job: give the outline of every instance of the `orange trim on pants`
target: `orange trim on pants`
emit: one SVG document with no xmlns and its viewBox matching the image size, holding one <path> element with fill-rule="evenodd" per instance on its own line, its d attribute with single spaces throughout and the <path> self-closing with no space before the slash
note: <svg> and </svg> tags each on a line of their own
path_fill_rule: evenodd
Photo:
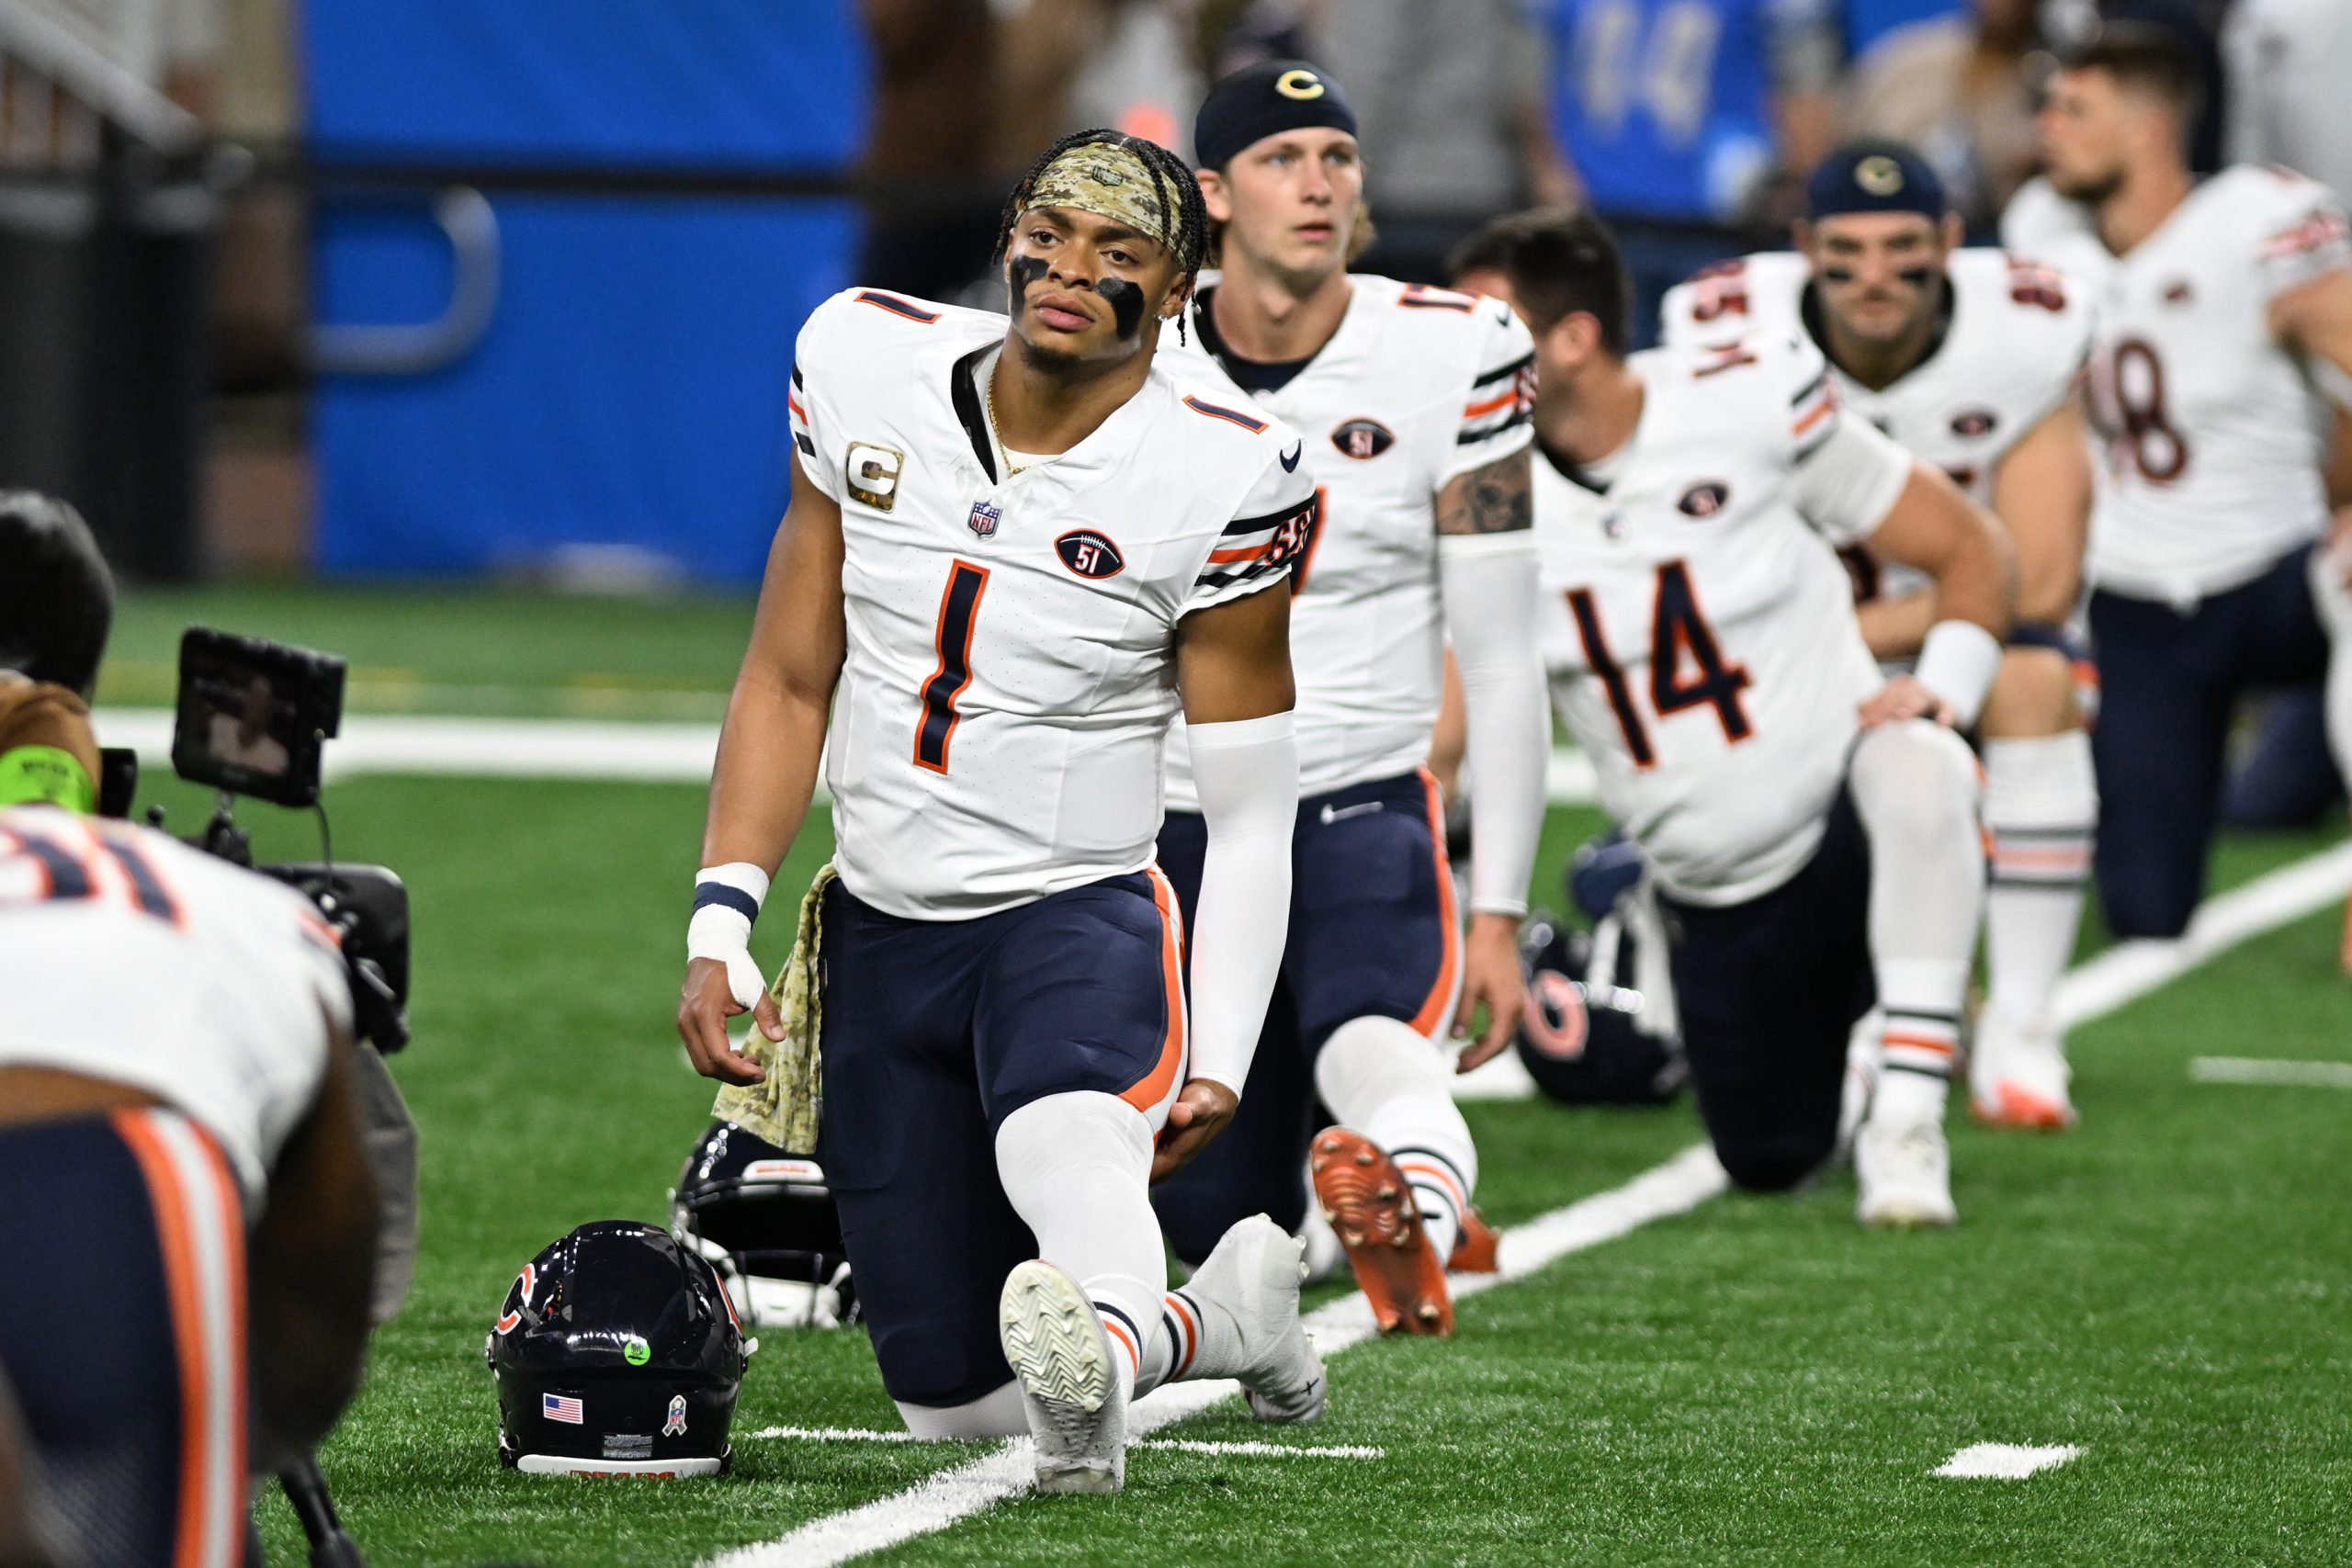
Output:
<svg viewBox="0 0 2352 1568">
<path fill-rule="evenodd" d="M 1148 1117 L 1170 1097 L 1184 1066 L 1188 1033 L 1183 991 L 1181 912 L 1173 887 L 1156 865 L 1147 868 L 1163 931 L 1162 961 L 1168 1030 L 1157 1064 L 1143 1078 L 1120 1094 L 1120 1099 Z"/>
<path fill-rule="evenodd" d="M 1461 957 L 1462 936 L 1459 928 L 1453 885 L 1447 851 L 1442 794 L 1433 774 L 1425 766 L 1418 771 L 1425 790 L 1435 863 L 1443 947 L 1443 955 L 1434 987 L 1409 1024 L 1413 1029 L 1428 1037 L 1434 1034 L 1453 1003 Z"/>
<path fill-rule="evenodd" d="M 195 1123 L 174 1118 L 195 1136 L 206 1170 L 192 1176 L 176 1160 L 152 1111 L 119 1111 L 109 1121 L 141 1168 L 153 1208 L 174 1332 L 183 1407 L 178 1513 L 172 1568 L 206 1568 L 242 1557 L 244 1526 L 242 1506 L 245 1465 L 245 1267 L 241 1202 L 218 1147 Z M 220 1221 L 224 1300 L 211 1303 L 211 1310 L 226 1317 L 227 1365 L 214 1365 L 207 1347 L 208 1316 L 195 1204 L 209 1202 Z M 217 1454 L 209 1429 L 215 1402 L 232 1401 L 226 1455 Z M 203 1182 L 205 1190 L 189 1191 L 193 1182 Z"/>
</svg>

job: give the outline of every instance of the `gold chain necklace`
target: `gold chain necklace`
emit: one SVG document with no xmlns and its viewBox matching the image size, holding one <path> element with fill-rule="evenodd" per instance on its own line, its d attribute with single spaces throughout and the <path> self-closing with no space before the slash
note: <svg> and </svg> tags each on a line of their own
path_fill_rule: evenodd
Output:
<svg viewBox="0 0 2352 1568">
<path fill-rule="evenodd" d="M 1025 468 L 1012 466 L 1010 454 L 1001 438 L 998 419 L 993 404 L 994 367 L 983 386 L 984 405 L 989 428 L 989 435 L 1004 466 L 1007 479 L 1026 471 Z"/>
</svg>

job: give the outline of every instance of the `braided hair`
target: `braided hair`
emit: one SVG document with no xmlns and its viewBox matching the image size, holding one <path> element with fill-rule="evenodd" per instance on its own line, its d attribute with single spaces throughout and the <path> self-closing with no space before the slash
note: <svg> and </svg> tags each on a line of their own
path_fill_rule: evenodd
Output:
<svg viewBox="0 0 2352 1568">
<path fill-rule="evenodd" d="M 1207 261 L 1208 221 L 1198 183 L 1189 166 L 1171 151 L 1159 143 L 1103 127 L 1079 131 L 1057 140 L 1038 157 L 1009 194 L 1001 213 L 994 261 L 1001 266 L 1011 246 L 1013 230 L 1022 213 L 1029 209 L 1035 187 L 1046 172 L 1067 152 L 1088 146 L 1113 146 L 1131 152 L 1154 175 L 1154 195 L 1164 228 L 1171 237 L 1180 276 L 1188 290 Z M 1185 340 L 1184 316 L 1175 318 L 1181 344 Z"/>
</svg>

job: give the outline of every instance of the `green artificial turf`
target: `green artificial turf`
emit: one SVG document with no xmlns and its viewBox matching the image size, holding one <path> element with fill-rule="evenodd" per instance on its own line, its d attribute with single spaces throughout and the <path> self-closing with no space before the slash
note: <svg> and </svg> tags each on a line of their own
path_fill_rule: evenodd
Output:
<svg viewBox="0 0 2352 1568">
<path fill-rule="evenodd" d="M 1955 1132 L 1961 1227 L 1950 1235 L 1875 1236 L 1855 1229 L 1844 1178 L 1792 1200 L 1723 1199 L 1465 1303 L 1457 1340 L 1367 1345 L 1338 1359 L 1328 1421 L 1282 1440 L 1379 1445 L 1380 1461 L 1277 1461 L 1146 1450 L 1114 1501 L 1023 1499 L 895 1551 L 907 1562 L 1834 1562 L 2323 1560 L 2352 1536 L 2352 1423 L 2341 1394 L 2352 1371 L 2352 1250 L 2339 1212 L 2349 1100 L 2325 1092 L 2191 1086 L 2188 1055 L 2344 1055 L 2346 992 L 2331 975 L 2335 921 L 2322 915 L 2263 940 L 2077 1036 L 2085 1131 L 2061 1139 Z M 701 792 L 684 786 L 372 778 L 333 790 L 338 854 L 388 861 L 409 875 L 416 911 L 415 1045 L 395 1063 L 424 1136 L 424 1252 L 410 1309 L 378 1338 L 368 1389 L 322 1459 L 346 1522 L 378 1563 L 681 1563 L 879 1497 L 987 1450 L 752 1438 L 765 1426 L 893 1426 L 861 1334 L 768 1334 L 745 1384 L 733 1477 L 667 1485 L 526 1478 L 499 1470 L 482 1339 L 511 1275 L 537 1247 L 587 1219 L 662 1216 L 666 1188 L 707 1114 L 710 1088 L 685 1068 L 671 1030 L 682 909 L 696 847 Z M 1483 1153 L 1482 1201 L 1506 1224 L 1623 1181 L 1695 1139 L 1690 1111 L 1574 1113 L 1534 1102 L 1469 1106 Z M 2023 1483 L 1933 1481 L 1930 1468 L 1977 1440 L 2086 1445 L 2075 1464 Z M 310 853 L 312 827 L 300 814 L 250 810 L 264 854 Z M 291 1514 L 273 1496 L 261 1511 L 273 1561 L 302 1560 Z M 1237 1407 L 1195 1418 L 1181 1436 L 1263 1437 Z M 1546 843 L 1552 863 L 1591 826 L 1589 813 L 1558 812 Z M 797 853 L 783 886 L 814 868 L 814 844 Z M 2276 857 L 2233 845 L 2232 863 Z M 762 931 L 771 962 L 788 933 Z M 164 786 L 182 813 L 196 792 Z"/>
</svg>

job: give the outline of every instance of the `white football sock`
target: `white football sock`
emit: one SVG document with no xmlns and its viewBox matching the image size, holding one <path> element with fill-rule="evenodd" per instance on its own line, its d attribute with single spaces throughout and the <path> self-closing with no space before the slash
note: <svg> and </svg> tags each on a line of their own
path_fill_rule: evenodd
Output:
<svg viewBox="0 0 2352 1568">
<path fill-rule="evenodd" d="M 2098 819 L 2098 797 L 2088 735 L 2078 729 L 2053 737 L 1986 740 L 1983 748 L 1986 777 L 1984 818 L 1994 845 L 1985 917 L 1985 941 L 1991 1007 L 2019 1023 L 2047 1021 L 2055 989 L 2073 953 Z"/>
<path fill-rule="evenodd" d="M 1886 1014 L 1879 1078 L 1871 1117 L 1939 1112 L 1956 1050 L 1959 1024 L 1984 899 L 1985 871 L 1978 820 L 1975 761 L 1957 734 L 1924 720 L 1871 728 L 1858 740 L 1849 775 L 1851 795 L 1871 845 L 1871 876 L 1868 927 L 1881 1007 Z"/>
<path fill-rule="evenodd" d="M 1007 1198 L 1037 1239 L 1040 1257 L 1068 1273 L 1094 1303 L 1113 1348 L 1113 1363 L 1132 1396 L 1149 1391 L 1168 1371 L 1164 1337 L 1157 1331 L 1167 1281 L 1165 1245 L 1147 1188 L 1154 1144 L 1148 1122 L 1133 1107 L 1108 1092 L 1080 1091 L 1047 1096 L 1013 1111 L 1000 1127 L 995 1145 L 1000 1178 Z"/>
<path fill-rule="evenodd" d="M 2352 546 L 2332 549 L 2324 543 L 2312 552 L 2309 579 L 2321 622 L 2331 638 L 2331 652 L 2324 691 L 2324 707 L 2330 747 L 2341 773 L 2352 780 L 2352 590 L 2343 581 L 2346 570 L 2352 570 Z"/>
<path fill-rule="evenodd" d="M 1398 1020 L 1368 1016 L 1351 1021 L 1334 1032 L 1317 1057 L 1315 1075 L 1317 1092 L 1341 1123 L 1361 1133 L 1391 1156 L 1408 1181 L 1430 1241 L 1442 1265 L 1450 1256 L 1476 1183 L 1476 1152 L 1467 1125 L 1452 1097 L 1448 1060 L 1436 1043 Z"/>
</svg>

